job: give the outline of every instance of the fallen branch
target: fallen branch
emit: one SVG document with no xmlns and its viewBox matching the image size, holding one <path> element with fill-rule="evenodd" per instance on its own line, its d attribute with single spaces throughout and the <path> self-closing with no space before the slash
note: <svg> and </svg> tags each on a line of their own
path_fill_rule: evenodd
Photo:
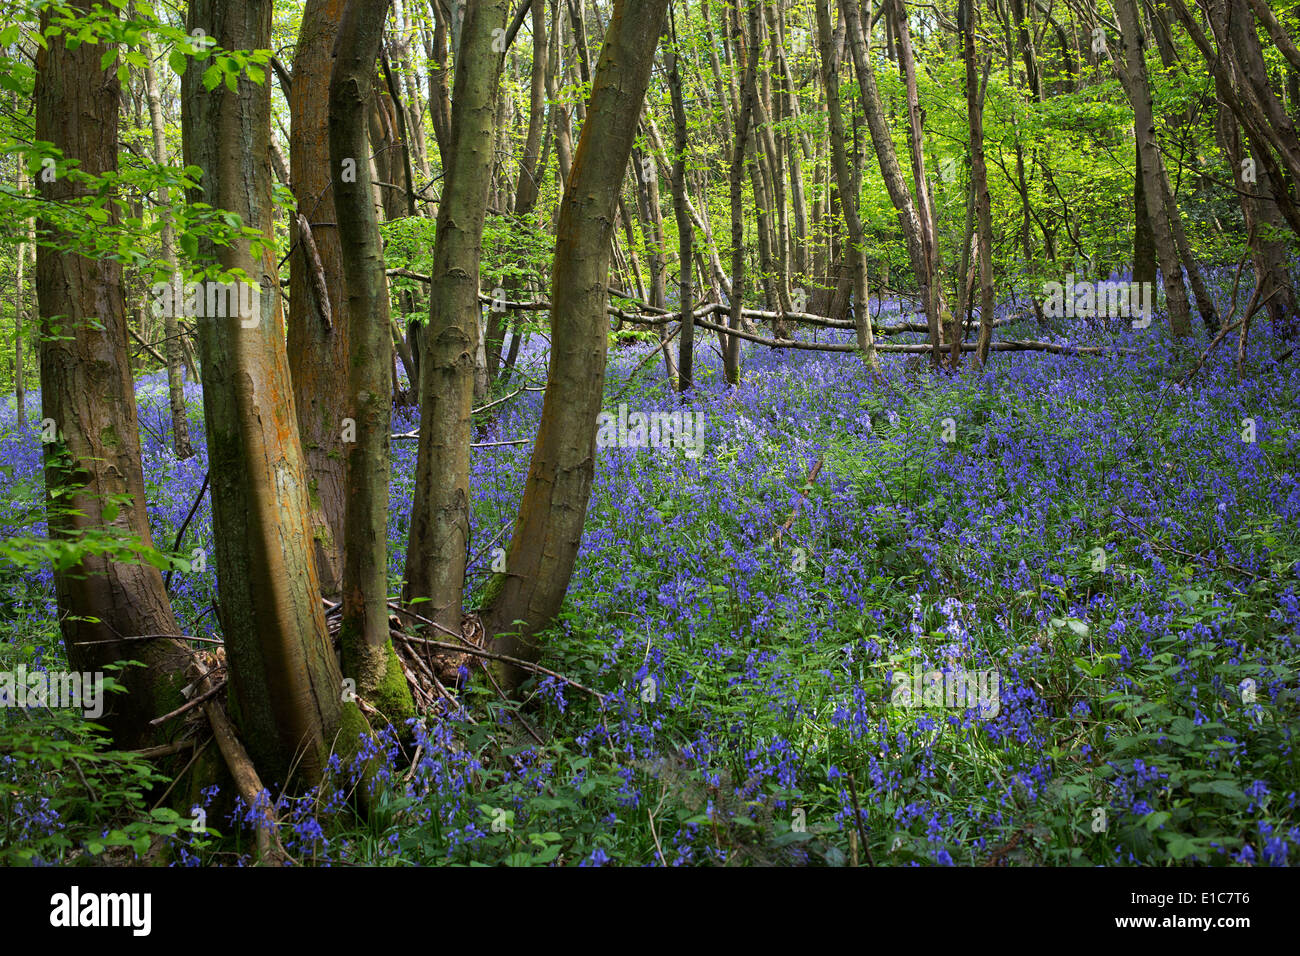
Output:
<svg viewBox="0 0 1300 956">
<path fill-rule="evenodd" d="M 539 665 L 517 658 L 479 648 L 471 644 L 459 645 L 436 641 L 426 638 L 411 635 L 407 635 L 405 639 L 438 649 L 504 662 L 538 674 L 554 678 L 594 697 L 603 704 L 605 700 L 605 696 L 564 675 Z"/>
<path fill-rule="evenodd" d="M 185 739 L 166 744 L 128 751 L 130 753 L 146 759 L 153 759 L 168 756 L 194 748 L 198 742 L 191 738 Z"/>
<path fill-rule="evenodd" d="M 851 353 L 861 351 L 856 344 L 808 343 L 795 340 L 766 338 L 698 319 L 696 325 L 774 348 Z M 1033 340 L 993 342 L 989 348 L 993 351 L 1009 352 L 1018 351 L 1041 351 L 1057 354 L 1135 354 L 1137 350 L 1119 347 L 1103 346 L 1092 347 L 1064 345 Z M 925 343 L 905 345 L 878 344 L 873 347 L 879 352 L 919 354 L 929 354 L 932 345 Z M 978 350 L 978 343 L 962 343 L 962 351 L 971 352 Z"/>
<path fill-rule="evenodd" d="M 812 485 L 816 480 L 823 466 L 824 458 L 819 457 L 807 474 L 804 485 L 800 490 L 800 495 L 790 516 L 778 530 L 774 540 L 776 544 L 780 544 L 783 534 L 791 528 Z"/>
<path fill-rule="evenodd" d="M 407 609 L 402 608 L 395 602 L 388 602 L 388 606 L 402 614 L 435 628 L 460 640 L 462 644 L 450 644 L 412 635 L 405 635 L 406 640 L 434 648 L 509 663 L 529 671 L 557 679 L 595 697 L 603 704 L 605 696 L 564 675 L 539 665 L 510 656 L 488 651 L 469 642 L 463 636 L 436 622 Z"/>
<path fill-rule="evenodd" d="M 190 635 L 162 634 L 148 634 L 141 635 L 122 636 L 92 641 L 74 642 L 74 646 L 83 646 L 163 639 L 195 641 L 220 645 L 224 644 L 224 640 L 213 638 L 206 638 Z"/>
<path fill-rule="evenodd" d="M 277 833 L 278 823 L 269 795 L 221 703 L 209 700 L 226 684 L 222 682 L 208 690 L 195 701 L 207 699 L 204 709 L 218 747 L 242 797 L 250 810 L 260 809 L 262 819 L 253 824 L 260 860 L 271 865 L 283 865 L 289 858 L 280 845 Z M 199 685 L 211 682 L 210 674 L 196 658 L 195 665 L 200 672 Z M 260 802 L 261 795 L 265 795 L 265 803 Z"/>
</svg>

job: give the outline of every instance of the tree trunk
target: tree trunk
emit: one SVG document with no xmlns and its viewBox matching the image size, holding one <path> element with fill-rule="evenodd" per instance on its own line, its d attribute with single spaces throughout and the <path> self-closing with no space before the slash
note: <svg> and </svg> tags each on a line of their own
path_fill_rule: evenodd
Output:
<svg viewBox="0 0 1300 956">
<path fill-rule="evenodd" d="M 852 275 L 859 346 L 868 365 L 875 368 L 877 362 L 872 327 L 870 318 L 863 228 L 858 208 L 858 200 L 849 166 L 839 94 L 838 61 L 834 53 L 829 0 L 817 0 L 816 9 L 819 43 L 826 92 L 832 159 L 848 236 L 846 255 Z"/>
<path fill-rule="evenodd" d="M 1177 210 L 1167 210 L 1160 180 L 1160 159 L 1145 62 L 1145 42 L 1134 0 L 1116 0 L 1115 7 L 1122 31 L 1123 60 L 1116 59 L 1116 66 L 1127 92 L 1134 111 L 1135 132 L 1141 156 L 1145 198 L 1165 288 L 1172 332 L 1179 337 L 1190 335 L 1190 307 L 1170 220 Z"/>
<path fill-rule="evenodd" d="M 941 344 L 948 313 L 943 301 L 943 288 L 940 279 L 940 252 L 937 240 L 936 221 L 930 194 L 924 151 L 924 119 L 921 111 L 915 64 L 906 9 L 902 0 L 885 0 L 887 16 L 892 16 L 900 70 L 904 77 L 909 128 L 909 145 L 916 196 L 916 212 L 921 231 L 921 241 L 926 264 L 928 298 L 926 302 L 927 313 L 935 316 L 934 325 L 937 329 L 936 345 Z M 939 352 L 931 350 L 931 364 L 938 365 Z"/>
<path fill-rule="evenodd" d="M 1157 265 L 1155 241 L 1145 197 L 1145 178 L 1142 173 L 1142 158 L 1140 145 L 1135 143 L 1134 199 L 1135 215 L 1135 228 L 1133 250 L 1133 282 L 1149 282 L 1154 287 L 1157 275 Z"/>
<path fill-rule="evenodd" d="M 20 228 L 20 237 L 16 253 L 14 340 L 14 358 L 16 421 L 20 433 L 25 433 L 27 428 L 25 375 L 25 351 L 26 321 L 24 276 L 27 253 L 27 244 L 31 239 L 30 220 L 24 219 Z M 24 195 L 29 185 L 25 165 L 18 163 L 17 190 L 20 195 Z"/>
<path fill-rule="evenodd" d="M 237 269 L 261 287 L 251 309 L 242 304 L 230 315 L 198 320 L 220 602 L 218 607 L 228 660 L 232 704 L 250 754 L 268 782 L 287 783 L 291 767 L 312 783 L 322 774 L 336 736 L 345 751 L 354 747 L 364 722 L 354 704 L 343 704 L 342 679 L 327 631 L 312 547 L 307 478 L 296 426 L 296 410 L 289 375 L 272 232 L 271 174 L 269 162 L 270 85 L 241 75 L 233 92 L 223 83 L 205 91 L 197 64 L 184 74 L 182 88 L 185 163 L 202 168 L 201 184 L 189 198 L 239 215 L 245 226 L 265 234 L 260 250 L 243 237 L 223 246 L 201 238 L 199 256 L 227 271 Z M 201 29 L 225 50 L 266 50 L 271 44 L 271 0 L 191 0 L 186 30 Z"/>
<path fill-rule="evenodd" d="M 369 164 L 357 162 L 355 177 L 340 175 L 333 184 L 341 256 L 350 266 L 342 273 L 346 303 L 340 319 L 354 353 L 348 369 L 346 402 L 354 440 L 347 442 L 347 493 L 344 516 L 345 541 L 340 639 L 342 674 L 355 680 L 358 694 L 395 725 L 414 715 L 414 702 L 390 640 L 387 598 L 391 409 L 392 347 L 387 286 L 376 211 L 372 199 Z M 388 6 L 387 0 L 348 0 L 339 25 L 328 91 L 328 132 L 331 170 L 341 170 L 350 162 L 370 154 L 365 118 Z"/>
<path fill-rule="evenodd" d="M 296 201 L 296 215 L 292 217 L 287 348 L 300 439 L 306 462 L 314 557 L 323 594 L 336 599 L 341 595 L 348 451 L 341 441 L 342 422 L 349 416 L 346 385 L 351 354 L 347 324 L 343 319 L 343 263 L 329 153 L 327 91 L 338 27 L 345 0 L 306 0 L 293 65 L 294 82 L 290 92 L 290 180 Z"/>
<path fill-rule="evenodd" d="M 43 444 L 49 536 L 75 547 L 83 535 L 100 532 L 136 542 L 143 553 L 153 548 L 146 507 L 136 405 L 127 351 L 127 325 L 120 261 L 77 255 L 77 239 L 49 220 L 38 222 L 38 233 L 49 237 L 36 247 L 36 287 L 41 330 L 40 359 L 42 416 L 55 424 L 59 440 Z M 131 749 L 159 742 L 176 734 L 176 724 L 154 729 L 147 722 L 179 705 L 189 654 L 179 642 L 163 639 L 122 644 L 113 639 L 138 635 L 175 635 L 179 633 L 159 570 L 142 555 L 129 561 L 91 552 L 71 567 L 54 570 L 61 633 L 72 671 L 101 672 L 117 660 L 135 659 L 146 666 L 127 668 L 115 676 L 128 688 L 125 695 L 107 695 L 102 722 L 119 748 Z M 70 51 L 63 36 L 49 36 L 51 17 L 47 9 L 41 16 L 41 32 L 50 39 L 36 52 L 35 136 L 60 150 L 59 176 L 38 184 L 45 203 L 79 205 L 92 190 L 66 176 L 66 161 L 75 161 L 83 174 L 112 176 L 117 174 L 120 90 L 115 72 L 100 69 L 104 47 L 86 42 Z M 104 205 L 110 230 L 118 227 L 118 203 Z M 93 0 L 76 0 L 77 9 L 89 11 Z"/>
<path fill-rule="evenodd" d="M 533 35 L 533 56 L 528 127 L 523 152 L 521 156 L 514 202 L 514 216 L 522 222 L 527 222 L 532 213 L 537 200 L 541 173 L 540 150 L 543 131 L 546 125 L 546 75 L 549 57 L 545 10 L 543 0 L 531 0 L 531 20 Z M 490 381 L 495 381 L 498 377 L 505 332 L 505 312 L 489 311 L 486 347 L 487 373 Z M 510 277 L 506 289 L 508 298 L 513 298 L 526 287 L 521 277 Z M 527 264 L 521 259 L 521 267 Z"/>
<path fill-rule="evenodd" d="M 451 159 L 449 153 L 449 142 L 451 119 L 451 57 L 449 42 L 451 13 L 448 7 L 448 0 L 429 0 L 435 23 L 431 37 L 426 37 L 426 50 L 429 62 L 428 84 L 430 116 L 440 156 L 440 165 L 444 170 Z"/>
<path fill-rule="evenodd" d="M 459 634 L 469 530 L 469 472 L 474 376 L 479 317 L 479 267 L 487 197 L 491 182 L 497 98 L 504 51 L 494 51 L 493 31 L 501 28 L 508 12 L 508 0 L 470 0 L 461 31 L 461 54 L 455 76 L 446 178 L 438 214 L 430 290 L 430 318 L 422 342 L 419 446 L 406 573 L 405 602 L 421 598 L 428 601 L 415 611 Z"/>
<path fill-rule="evenodd" d="M 731 251 L 731 279 L 729 328 L 741 329 L 745 282 L 745 258 L 743 202 L 743 177 L 747 140 L 755 109 L 757 60 L 751 56 L 745 68 L 741 97 L 734 125 L 734 136 L 730 175 Z M 728 336 L 723 348 L 724 376 L 729 385 L 739 384 L 739 368 L 740 340 L 738 336 Z M 757 9 L 752 5 L 759 0 L 752 1 L 749 15 L 756 21 Z M 738 22 L 740 0 L 735 0 L 735 17 Z M 737 27 L 736 48 L 740 51 L 741 45 Z"/>
<path fill-rule="evenodd" d="M 1251 158 L 1243 148 L 1237 123 L 1231 112 L 1220 104 L 1217 127 L 1218 137 L 1228 163 L 1240 185 L 1240 202 L 1260 296 L 1265 302 L 1275 333 L 1282 341 L 1296 337 L 1300 312 L 1288 268 L 1288 256 L 1285 244 L 1273 237 L 1286 227 L 1272 197 L 1274 188 L 1271 178 L 1256 160 L 1253 181 L 1242 181 L 1243 160 Z"/>
<path fill-rule="evenodd" d="M 559 214 L 552 289 L 552 346 L 542 415 L 505 572 L 492 577 L 485 595 L 483 617 L 493 650 L 534 661 L 541 651 L 533 636 L 559 613 L 576 560 L 594 472 L 596 422 L 602 401 L 608 336 L 607 297 L 609 243 L 617 198 L 626 169 L 653 62 L 654 48 L 664 24 L 668 0 L 616 0 L 594 78 L 586 119 Z M 500 669 L 506 687 L 515 689 L 527 675 L 516 667 Z"/>
<path fill-rule="evenodd" d="M 867 121 L 884 181 L 899 218 L 900 227 L 906 242 L 909 258 L 920 291 L 920 301 L 925 305 L 932 365 L 936 363 L 941 342 L 939 327 L 940 313 L 933 303 L 940 297 L 930 290 L 938 285 L 925 250 L 923 227 L 901 169 L 868 55 L 868 46 L 857 4 L 852 0 L 840 0 L 840 6 L 845 19 L 850 48 L 861 91 Z"/>
<path fill-rule="evenodd" d="M 631 162 L 636 190 L 638 210 L 643 236 L 648 248 L 650 283 L 648 303 L 655 309 L 666 310 L 666 282 L 667 262 L 657 168 L 653 157 L 649 152 L 634 148 Z M 671 351 L 666 346 L 662 351 L 666 374 L 671 384 L 676 385 L 677 372 Z M 658 330 L 661 342 L 666 340 L 669 333 L 666 325 L 659 325 Z"/>
<path fill-rule="evenodd" d="M 673 43 L 667 48 L 666 53 L 674 128 L 674 153 L 672 166 L 671 187 L 679 236 L 679 309 L 682 317 L 679 335 L 678 372 L 678 391 L 684 393 L 693 386 L 694 309 L 693 266 L 693 227 L 688 208 L 686 172 L 686 160 L 688 144 L 688 129 L 681 84 L 676 33 L 674 29 Z"/>
<path fill-rule="evenodd" d="M 187 408 L 184 397 L 182 352 L 175 309 L 165 309 L 163 317 L 165 343 L 164 348 L 169 388 L 169 400 L 173 432 L 173 448 L 177 458 L 186 459 L 193 455 L 189 433 Z M 146 62 L 144 71 L 145 85 L 149 108 L 155 162 L 160 166 L 167 165 L 165 134 L 161 102 L 154 65 L 152 46 L 145 33 L 142 43 Z M 159 187 L 158 196 L 162 226 L 160 238 L 162 257 L 168 268 L 168 280 L 176 289 L 181 281 L 176 255 L 174 227 L 171 215 L 169 189 L 164 185 Z"/>
<path fill-rule="evenodd" d="M 991 253 L 993 241 L 990 201 L 983 138 L 983 122 L 984 88 L 977 73 L 975 37 L 979 27 L 979 0 L 959 0 L 958 21 L 961 26 L 964 50 L 966 95 L 970 137 L 971 171 L 971 190 L 974 195 L 978 225 L 978 256 L 980 283 L 980 330 L 976 353 L 976 367 L 983 368 L 987 361 L 992 336 L 994 303 Z M 954 341 L 960 342 L 963 337 L 960 314 L 955 323 Z"/>
</svg>

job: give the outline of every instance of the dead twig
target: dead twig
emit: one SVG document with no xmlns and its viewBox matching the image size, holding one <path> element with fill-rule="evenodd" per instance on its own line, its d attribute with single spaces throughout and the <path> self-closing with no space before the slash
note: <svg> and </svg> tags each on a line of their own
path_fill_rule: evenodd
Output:
<svg viewBox="0 0 1300 956">
<path fill-rule="evenodd" d="M 199 696 L 190 700 L 181 706 L 166 714 L 151 720 L 149 726 L 157 726 L 209 701 L 226 687 L 227 682 L 222 680 Z"/>
</svg>

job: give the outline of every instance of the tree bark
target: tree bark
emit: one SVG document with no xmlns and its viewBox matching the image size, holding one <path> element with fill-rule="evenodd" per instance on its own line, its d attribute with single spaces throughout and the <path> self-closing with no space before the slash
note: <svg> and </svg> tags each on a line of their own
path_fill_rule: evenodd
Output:
<svg viewBox="0 0 1300 956">
<path fill-rule="evenodd" d="M 846 254 L 852 273 L 859 345 L 869 366 L 876 367 L 877 361 L 870 318 L 863 228 L 858 208 L 858 198 L 849 166 L 839 92 L 838 62 L 834 54 L 829 0 L 816 0 L 816 14 L 830 134 L 832 159 L 840 197 L 840 204 L 848 234 Z"/>
<path fill-rule="evenodd" d="M 287 348 L 300 439 L 306 462 L 313 535 L 313 552 L 323 594 L 338 599 L 342 588 L 342 558 L 345 548 L 345 489 L 347 481 L 347 449 L 341 442 L 342 421 L 349 416 L 346 386 L 351 355 L 347 323 L 326 322 L 325 315 L 343 315 L 343 262 L 330 161 L 328 133 L 328 86 L 336 38 L 345 0 L 306 0 L 293 65 L 294 82 L 290 91 L 290 179 L 299 215 L 310 225 L 311 245 L 295 217 L 290 230 L 291 243 Z M 326 300 L 321 300 L 310 249 L 314 247 Z"/>
<path fill-rule="evenodd" d="M 729 328 L 741 329 L 745 282 L 745 262 L 743 196 L 743 178 L 747 140 L 755 109 L 757 64 L 755 57 L 750 57 L 745 67 L 740 102 L 736 114 L 730 176 L 731 246 L 731 279 Z M 729 385 L 739 384 L 740 338 L 729 335 L 723 346 L 724 376 Z M 756 21 L 757 9 L 753 6 L 759 0 L 750 0 L 750 17 Z M 740 0 L 735 0 L 734 14 L 738 23 Z M 737 50 L 741 47 L 737 28 Z"/>
<path fill-rule="evenodd" d="M 594 471 L 596 420 L 602 401 L 608 334 L 608 251 L 616 204 L 649 81 L 656 41 L 664 26 L 667 0 L 616 0 L 595 74 L 587 114 L 559 214 L 552 286 L 552 347 L 542 414 L 505 572 L 490 579 L 482 615 L 492 650 L 535 661 L 541 649 L 534 637 L 560 610 L 576 559 Z M 509 666 L 500 673 L 505 687 L 517 688 L 527 674 Z"/>
<path fill-rule="evenodd" d="M 48 237 L 36 246 L 36 288 L 41 331 L 40 358 L 42 416 L 56 424 L 58 440 L 43 445 L 49 535 L 75 548 L 84 535 L 102 533 L 135 543 L 142 552 L 153 548 L 146 507 L 136 404 L 127 350 L 127 325 L 121 263 L 113 258 L 92 258 L 76 253 L 77 237 L 63 231 L 58 221 L 41 220 L 37 233 Z M 113 639 L 135 635 L 179 633 L 159 570 L 141 554 L 127 561 L 113 555 L 87 553 L 73 566 L 53 572 L 61 632 L 71 669 L 83 673 L 101 672 L 115 661 L 133 659 L 145 664 L 115 674 L 128 693 L 105 695 L 103 722 L 119 748 L 132 749 L 169 739 L 175 728 L 150 728 L 148 721 L 180 705 L 188 654 L 179 642 L 163 639 L 123 644 Z M 60 151 L 58 173 L 51 183 L 37 177 L 42 198 L 49 204 L 80 204 L 91 194 L 91 188 L 68 177 L 65 162 L 76 161 L 81 172 L 94 176 L 117 174 L 120 90 L 115 72 L 99 68 L 104 48 L 87 42 L 70 51 L 63 36 L 48 36 L 52 17 L 47 9 L 41 16 L 41 33 L 50 39 L 36 54 L 35 135 Z M 120 225 L 117 201 L 104 205 L 110 230 Z M 74 0 L 76 9 L 89 11 L 93 0 Z"/>
<path fill-rule="evenodd" d="M 976 33 L 979 27 L 979 3 L 975 0 L 959 0 L 958 19 L 961 28 L 964 52 L 966 96 L 970 136 L 971 175 L 978 227 L 978 257 L 980 284 L 980 331 L 975 355 L 977 368 L 983 368 L 987 361 L 992 337 L 994 302 L 991 252 L 993 241 L 990 199 L 988 189 L 983 124 L 984 88 L 977 71 Z M 954 342 L 962 341 L 960 314 L 955 325 Z"/>
<path fill-rule="evenodd" d="M 679 236 L 679 308 L 682 318 L 679 341 L 678 366 L 678 391 L 683 394 L 693 386 L 694 309 L 693 264 L 693 225 L 689 212 L 686 175 L 688 140 L 688 129 L 681 83 L 675 28 L 673 42 L 666 50 L 666 56 L 674 126 L 674 152 L 672 166 L 671 187 Z"/>
<path fill-rule="evenodd" d="M 513 209 L 516 220 L 527 222 L 536 204 L 541 173 L 541 142 L 546 123 L 546 72 L 548 68 L 549 49 L 544 0 L 531 0 L 531 19 L 533 39 L 529 118 L 524 147 L 521 155 Z M 490 311 L 488 318 L 486 349 L 487 372 L 490 382 L 498 378 L 505 331 L 505 313 Z M 508 297 L 515 298 L 515 294 L 526 287 L 521 278 L 511 277 L 506 286 Z"/>
<path fill-rule="evenodd" d="M 508 0 L 469 0 L 461 33 L 461 53 L 455 79 L 445 181 L 437 222 L 430 291 L 430 319 L 422 341 L 419 448 L 406 573 L 405 600 L 426 599 L 418 613 L 459 634 L 469 527 L 469 473 L 474 377 L 479 317 L 479 265 L 488 191 L 491 184 L 497 98 L 504 51 L 494 51 L 494 30 L 501 29 L 508 13 Z"/>
<path fill-rule="evenodd" d="M 182 93 L 185 163 L 202 168 L 201 182 L 189 198 L 239 215 L 244 225 L 264 234 L 260 250 L 242 238 L 223 246 L 201 238 L 199 256 L 227 271 L 238 269 L 261 289 L 252 309 L 198 321 L 220 603 L 218 608 L 229 666 L 231 703 L 249 752 L 269 783 L 287 783 L 291 767 L 312 783 L 322 774 L 337 733 L 344 751 L 353 748 L 364 722 L 354 704 L 343 704 L 342 679 L 326 627 L 312 545 L 307 476 L 299 441 L 287 357 L 272 232 L 271 173 L 269 161 L 270 85 L 241 75 L 233 92 L 222 83 L 205 91 L 196 63 L 183 76 Z M 271 0 L 191 0 L 186 30 L 202 29 L 226 50 L 266 50 L 271 44 Z"/>
<path fill-rule="evenodd" d="M 934 303 L 940 296 L 931 290 L 938 285 L 925 250 L 923 227 L 901 169 L 868 55 L 868 46 L 857 4 L 852 0 L 838 0 L 845 20 L 850 48 L 861 91 L 868 126 L 886 187 L 897 213 L 908 251 L 909 259 L 920 291 L 920 301 L 925 305 L 932 366 L 938 362 L 941 339 L 939 328 L 940 314 Z"/>
<path fill-rule="evenodd" d="M 169 389 L 169 401 L 173 431 L 173 449 L 179 460 L 193 456 L 189 433 L 188 412 L 184 397 L 182 352 L 179 327 L 174 309 L 166 309 L 163 316 L 165 343 L 164 348 Z M 167 164 L 164 124 L 151 44 L 146 33 L 142 41 L 146 64 L 144 72 L 146 94 L 148 101 L 155 162 L 161 167 Z M 175 287 L 181 281 L 177 261 L 174 226 L 172 221 L 169 189 L 164 185 L 159 187 L 158 196 L 162 226 L 160 237 L 162 256 L 168 267 L 168 280 Z"/>
<path fill-rule="evenodd" d="M 1141 156 L 1145 198 L 1161 269 L 1173 335 L 1180 337 L 1190 335 L 1190 306 L 1170 219 L 1177 211 L 1167 210 L 1160 178 L 1160 158 L 1145 62 L 1145 41 L 1134 0 L 1116 0 L 1115 7 L 1120 24 L 1123 59 L 1116 58 L 1116 65 L 1133 108 L 1135 132 Z"/>
<path fill-rule="evenodd" d="M 348 368 L 346 402 L 354 440 L 347 443 L 346 499 L 344 515 L 345 541 L 340 639 L 342 675 L 355 680 L 358 694 L 395 725 L 414 715 L 414 701 L 391 643 L 388 613 L 388 525 L 390 465 L 392 346 L 387 285 L 376 210 L 373 203 L 368 163 L 358 161 L 370 154 L 365 118 L 388 7 L 388 0 L 348 0 L 339 25 L 328 89 L 328 132 L 331 172 L 354 162 L 357 176 L 337 175 L 333 188 L 342 260 L 350 264 L 342 274 L 346 299 L 341 321 L 354 354 Z"/>
</svg>

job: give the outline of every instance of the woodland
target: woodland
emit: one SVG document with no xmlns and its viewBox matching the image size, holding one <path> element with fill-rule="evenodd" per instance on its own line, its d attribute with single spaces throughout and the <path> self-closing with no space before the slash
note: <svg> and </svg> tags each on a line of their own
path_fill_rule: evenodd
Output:
<svg viewBox="0 0 1300 956">
<path fill-rule="evenodd" d="M 0 0 L 0 864 L 7 866 L 1285 866 L 1300 861 L 1300 356 L 1300 0 Z"/>
</svg>

